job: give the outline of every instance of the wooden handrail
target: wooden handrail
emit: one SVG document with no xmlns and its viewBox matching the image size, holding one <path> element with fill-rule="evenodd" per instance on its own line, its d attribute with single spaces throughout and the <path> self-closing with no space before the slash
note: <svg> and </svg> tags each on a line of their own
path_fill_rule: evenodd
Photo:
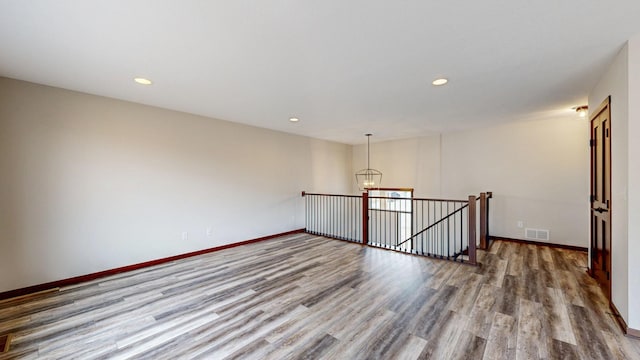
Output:
<svg viewBox="0 0 640 360">
<path fill-rule="evenodd" d="M 448 202 L 456 202 L 465 203 L 468 201 L 466 200 L 450 199 L 446 199 L 426 198 L 414 198 L 416 197 L 410 198 L 399 198 L 379 197 L 369 196 L 369 199 L 384 199 L 405 200 L 410 200 L 427 201 Z"/>
<path fill-rule="evenodd" d="M 479 205 L 480 207 L 479 213 L 480 219 L 479 218 L 480 224 L 480 249 L 486 250 L 489 246 L 489 237 L 488 220 L 489 202 L 488 200 L 492 198 L 492 192 L 481 192 L 477 198 L 480 203 Z"/>
<path fill-rule="evenodd" d="M 313 196 L 326 196 L 339 197 L 356 198 L 360 198 L 363 196 L 359 195 L 353 195 L 333 194 L 329 194 L 315 193 L 311 193 L 304 191 L 302 191 L 301 194 L 302 197 L 304 197 L 308 195 Z"/>
<path fill-rule="evenodd" d="M 454 199 L 448 199 L 426 198 L 419 198 L 413 197 L 411 198 L 392 198 L 395 200 L 412 200 L 427 201 L 450 202 L 457 202 L 466 203 L 466 200 Z M 357 198 L 361 198 L 363 195 L 353 195 L 335 194 L 313 193 L 302 191 L 301 196 L 303 197 L 307 195 L 324 196 L 346 197 Z M 368 196 L 369 199 L 391 199 L 388 197 Z"/>
<path fill-rule="evenodd" d="M 487 193 L 481 193 L 479 198 L 480 202 L 480 242 L 480 249 L 488 249 L 487 238 L 487 200 L 488 202 Z"/>
<path fill-rule="evenodd" d="M 367 245 L 369 242 L 369 205 L 368 192 L 363 192 L 362 197 L 362 241 L 363 245 Z"/>
<path fill-rule="evenodd" d="M 476 265 L 476 203 L 476 199 L 475 195 L 470 195 L 469 198 L 468 221 L 468 243 L 469 250 L 468 252 L 469 260 L 468 262 L 473 265 Z"/>
<path fill-rule="evenodd" d="M 484 192 L 480 193 L 477 197 L 478 200 L 481 194 L 486 194 L 486 198 L 488 199 L 492 198 L 492 192 Z"/>
</svg>

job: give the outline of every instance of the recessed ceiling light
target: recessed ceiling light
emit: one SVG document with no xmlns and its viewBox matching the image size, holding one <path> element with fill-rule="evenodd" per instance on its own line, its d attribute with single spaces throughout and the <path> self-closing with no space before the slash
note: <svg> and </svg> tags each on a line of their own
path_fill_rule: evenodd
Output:
<svg viewBox="0 0 640 360">
<path fill-rule="evenodd" d="M 433 79 L 432 84 L 435 86 L 440 86 L 445 85 L 448 81 L 448 79 L 444 78 L 439 78 L 434 80 Z"/>
<path fill-rule="evenodd" d="M 135 79 L 134 77 L 134 81 L 139 84 L 144 85 L 151 85 L 152 83 L 152 81 L 148 79 L 140 77 L 136 77 Z"/>
<path fill-rule="evenodd" d="M 293 117 L 289 118 L 289 121 L 292 122 L 297 122 L 300 120 L 298 119 L 300 118 Z"/>
</svg>

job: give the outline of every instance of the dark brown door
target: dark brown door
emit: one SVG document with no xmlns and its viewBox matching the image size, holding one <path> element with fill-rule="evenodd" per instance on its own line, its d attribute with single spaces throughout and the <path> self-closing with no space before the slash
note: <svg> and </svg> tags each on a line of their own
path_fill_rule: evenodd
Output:
<svg viewBox="0 0 640 360">
<path fill-rule="evenodd" d="M 610 113 L 609 98 L 598 109 L 591 119 L 591 274 L 601 286 L 608 299 L 611 300 L 611 152 Z"/>
</svg>

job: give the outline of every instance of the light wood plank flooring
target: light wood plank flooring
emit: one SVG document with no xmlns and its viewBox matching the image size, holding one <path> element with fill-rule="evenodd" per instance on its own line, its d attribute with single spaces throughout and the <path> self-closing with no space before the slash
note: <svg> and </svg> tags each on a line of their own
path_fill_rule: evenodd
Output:
<svg viewBox="0 0 640 360">
<path fill-rule="evenodd" d="M 586 275 L 586 255 L 578 252 L 496 241 L 489 252 L 479 252 L 481 266 L 477 267 L 414 256 L 303 234 L 298 234 L 191 258 L 18 299 L 0 301 L 0 335 L 14 334 L 10 352 L 0 355 L 0 359 L 123 359 L 132 358 L 155 359 L 414 359 L 640 359 L 638 342 L 624 337 L 612 318 L 603 296 L 593 280 Z"/>
</svg>

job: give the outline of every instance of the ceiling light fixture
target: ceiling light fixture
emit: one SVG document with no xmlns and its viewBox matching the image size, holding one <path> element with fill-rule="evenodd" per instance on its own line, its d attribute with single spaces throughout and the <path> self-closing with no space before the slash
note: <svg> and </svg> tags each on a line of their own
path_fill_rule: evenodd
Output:
<svg viewBox="0 0 640 360">
<path fill-rule="evenodd" d="M 375 188 L 379 188 L 381 182 L 382 174 L 379 170 L 373 169 L 370 168 L 370 138 L 373 134 L 365 134 L 367 137 L 367 168 L 359 171 L 355 173 L 356 181 L 358 188 L 362 191 L 369 189 Z"/>
<path fill-rule="evenodd" d="M 448 83 L 448 79 L 444 78 L 439 78 L 432 81 L 432 85 L 436 86 L 440 86 L 444 85 Z"/>
<path fill-rule="evenodd" d="M 134 81 L 139 84 L 144 85 L 151 85 L 152 83 L 152 81 L 148 79 L 140 77 L 136 77 L 135 79 L 134 77 Z"/>
<path fill-rule="evenodd" d="M 583 105 L 575 108 L 575 111 L 578 113 L 579 117 L 584 118 L 587 116 L 588 111 L 588 107 L 587 105 Z"/>
<path fill-rule="evenodd" d="M 289 118 L 289 121 L 292 122 L 298 122 L 299 120 L 300 119 L 296 117 L 293 117 Z"/>
</svg>

